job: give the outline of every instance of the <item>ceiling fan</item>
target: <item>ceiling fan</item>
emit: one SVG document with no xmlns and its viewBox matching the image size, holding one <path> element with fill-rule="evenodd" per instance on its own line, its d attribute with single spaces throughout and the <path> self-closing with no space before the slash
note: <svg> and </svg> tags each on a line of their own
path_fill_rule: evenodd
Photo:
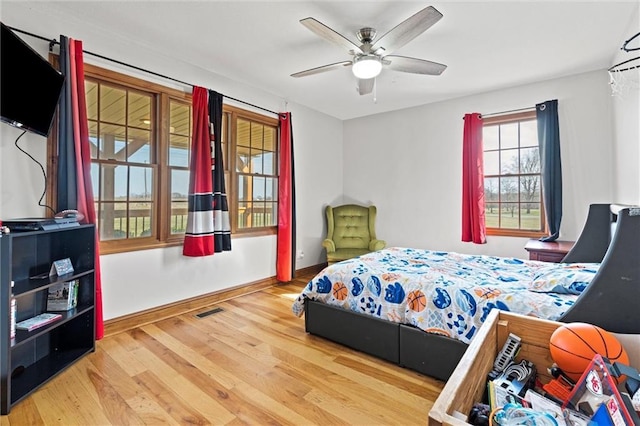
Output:
<svg viewBox="0 0 640 426">
<path fill-rule="evenodd" d="M 417 74 L 432 75 L 439 75 L 446 69 L 446 65 L 426 60 L 396 55 L 391 54 L 428 29 L 444 16 L 433 7 L 429 6 L 410 17 L 396 26 L 381 37 L 376 39 L 377 32 L 374 28 L 366 27 L 357 31 L 356 36 L 361 44 L 357 45 L 346 37 L 311 17 L 300 20 L 300 23 L 317 35 L 348 50 L 349 54 L 353 56 L 351 60 L 334 63 L 291 74 L 292 77 L 302 77 L 317 74 L 351 65 L 353 74 L 358 78 L 358 93 L 362 95 L 372 93 L 376 77 L 384 67 L 397 71 Z"/>
</svg>

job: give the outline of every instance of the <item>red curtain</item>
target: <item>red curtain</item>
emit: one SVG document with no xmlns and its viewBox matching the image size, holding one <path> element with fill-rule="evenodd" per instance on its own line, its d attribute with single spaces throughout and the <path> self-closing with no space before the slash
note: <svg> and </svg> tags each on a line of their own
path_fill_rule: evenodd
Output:
<svg viewBox="0 0 640 426">
<path fill-rule="evenodd" d="M 462 241 L 480 244 L 486 243 L 486 235 L 484 194 L 483 148 L 482 141 L 482 132 L 483 128 L 482 119 L 478 112 L 464 115 L 463 154 L 462 199 Z"/>
<path fill-rule="evenodd" d="M 194 87 L 192 96 L 193 116 L 192 147 L 191 153 L 187 224 L 183 248 L 183 256 L 201 256 L 212 255 L 214 251 L 213 195 L 212 190 L 212 180 L 211 176 L 212 170 L 208 97 L 208 90 L 201 87 Z"/>
<path fill-rule="evenodd" d="M 280 121 L 280 157 L 278 203 L 278 224 L 276 270 L 276 277 L 279 282 L 290 282 L 295 276 L 296 229 L 295 214 L 295 189 L 293 143 L 291 113 L 282 113 L 279 115 Z"/>
</svg>

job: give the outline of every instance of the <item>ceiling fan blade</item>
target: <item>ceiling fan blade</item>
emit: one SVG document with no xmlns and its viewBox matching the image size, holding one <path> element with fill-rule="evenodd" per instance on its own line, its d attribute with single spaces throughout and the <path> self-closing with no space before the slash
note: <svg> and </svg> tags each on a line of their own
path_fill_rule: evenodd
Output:
<svg viewBox="0 0 640 426">
<path fill-rule="evenodd" d="M 373 90 L 375 82 L 375 78 L 371 78 L 369 79 L 359 79 L 358 84 L 358 93 L 361 95 L 370 94 Z"/>
<path fill-rule="evenodd" d="M 419 74 L 434 75 L 440 75 L 447 67 L 446 65 L 431 61 L 408 57 L 393 55 L 388 55 L 383 59 L 391 61 L 387 66 L 387 68 L 397 71 Z"/>
<path fill-rule="evenodd" d="M 363 53 L 360 47 L 345 37 L 314 18 L 309 17 L 301 20 L 300 23 L 313 32 L 324 39 L 344 48 L 348 50 L 352 50 L 356 53 Z"/>
<path fill-rule="evenodd" d="M 429 6 L 410 17 L 389 31 L 374 43 L 371 50 L 381 55 L 389 54 L 403 46 L 428 29 L 443 17 L 441 13 L 433 7 Z M 379 52 L 378 49 L 383 49 L 383 52 Z"/>
<path fill-rule="evenodd" d="M 314 68 L 291 74 L 292 77 L 302 77 L 321 73 L 333 70 L 342 66 L 348 66 L 353 63 L 350 61 L 343 61 L 341 62 L 335 63 L 322 66 Z"/>
</svg>

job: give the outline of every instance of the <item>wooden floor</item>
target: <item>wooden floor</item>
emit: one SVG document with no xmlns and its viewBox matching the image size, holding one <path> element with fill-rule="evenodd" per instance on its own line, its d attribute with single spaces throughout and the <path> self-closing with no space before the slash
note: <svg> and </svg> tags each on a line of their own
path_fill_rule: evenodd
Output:
<svg viewBox="0 0 640 426">
<path fill-rule="evenodd" d="M 427 423 L 428 413 L 444 383 L 305 333 L 304 319 L 295 317 L 291 311 L 292 302 L 309 278 L 302 277 L 290 284 L 279 286 L 217 304 L 223 311 L 201 318 L 189 313 L 107 337 L 98 342 L 96 352 L 88 355 L 12 408 L 10 415 L 0 417 L 0 425 L 24 425 L 241 424 L 262 425 L 285 424 L 423 425 Z"/>
</svg>

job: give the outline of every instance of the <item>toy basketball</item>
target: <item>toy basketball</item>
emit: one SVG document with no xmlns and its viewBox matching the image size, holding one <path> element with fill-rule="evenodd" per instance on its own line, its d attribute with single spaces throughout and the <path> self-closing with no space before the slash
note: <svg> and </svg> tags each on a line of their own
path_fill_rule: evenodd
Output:
<svg viewBox="0 0 640 426">
<path fill-rule="evenodd" d="M 407 302 L 410 310 L 417 312 L 421 312 L 426 306 L 426 298 L 423 292 L 419 290 L 416 290 L 409 293 L 407 297 Z"/>
<path fill-rule="evenodd" d="M 552 359 L 565 374 L 575 382 L 577 382 L 592 360 L 595 354 L 608 358 L 612 364 L 617 361 L 628 365 L 630 360 L 625 350 L 617 338 L 605 330 L 592 324 L 575 322 L 563 325 L 556 329 L 550 338 L 549 348 Z"/>
<path fill-rule="evenodd" d="M 341 301 L 345 299 L 347 296 L 348 291 L 345 285 L 341 282 L 338 282 L 333 285 L 333 293 L 332 293 L 334 298 Z"/>
</svg>

